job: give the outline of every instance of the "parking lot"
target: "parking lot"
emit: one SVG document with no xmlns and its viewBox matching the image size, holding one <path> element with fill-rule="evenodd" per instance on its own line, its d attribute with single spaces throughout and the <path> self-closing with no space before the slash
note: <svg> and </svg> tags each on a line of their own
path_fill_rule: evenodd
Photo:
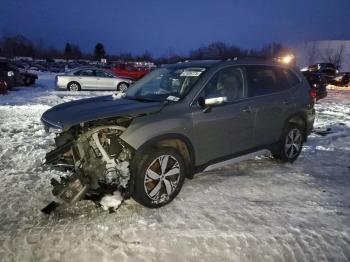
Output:
<svg viewBox="0 0 350 262">
<path fill-rule="evenodd" d="M 51 194 L 50 179 L 59 175 L 57 171 L 53 171 L 42 165 L 45 154 L 53 145 L 53 137 L 45 134 L 40 122 L 40 115 L 53 105 L 83 97 L 107 94 L 112 92 L 60 92 L 53 89 L 54 74 L 41 73 L 36 87 L 19 88 L 0 98 L 0 193 L 1 197 L 0 212 L 0 261 L 84 261 L 88 260 L 95 261 L 184 261 L 231 261 L 235 259 L 242 261 L 323 261 L 347 261 L 350 256 L 350 109 L 350 91 L 331 90 L 327 97 L 316 105 L 317 115 L 314 132 L 309 138 L 299 159 L 293 164 L 283 164 L 275 162 L 267 156 L 256 157 L 212 171 L 197 174 L 193 180 L 186 180 L 182 191 L 172 203 L 160 209 L 148 209 L 129 199 L 113 214 L 103 210 L 90 201 L 82 201 L 71 207 L 61 207 L 53 214 L 48 216 L 41 213 L 40 209 L 54 199 Z"/>
</svg>

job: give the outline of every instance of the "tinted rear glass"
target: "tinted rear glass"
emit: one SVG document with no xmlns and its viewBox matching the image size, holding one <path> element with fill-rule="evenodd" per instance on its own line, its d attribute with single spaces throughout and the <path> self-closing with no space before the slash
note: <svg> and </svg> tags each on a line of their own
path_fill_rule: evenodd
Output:
<svg viewBox="0 0 350 262">
<path fill-rule="evenodd" d="M 284 90 L 288 88 L 289 86 L 282 72 L 278 67 L 268 66 L 257 66 L 248 66 L 246 67 L 248 87 L 248 96 L 252 97 L 253 96 L 257 96 L 269 94 L 279 92 Z"/>
</svg>

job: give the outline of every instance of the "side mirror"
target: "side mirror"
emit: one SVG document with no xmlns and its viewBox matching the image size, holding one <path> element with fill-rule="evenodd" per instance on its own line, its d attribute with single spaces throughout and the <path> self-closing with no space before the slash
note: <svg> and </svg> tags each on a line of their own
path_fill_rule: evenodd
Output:
<svg viewBox="0 0 350 262">
<path fill-rule="evenodd" d="M 210 106 L 220 105 L 226 102 L 227 102 L 227 97 L 216 97 L 214 98 L 206 98 L 205 101 L 205 106 L 211 107 Z"/>
<path fill-rule="evenodd" d="M 212 106 L 219 105 L 224 103 L 227 101 L 227 97 L 223 97 L 207 98 L 199 97 L 197 101 L 198 101 L 198 105 L 203 109 L 203 112 L 210 112 Z"/>
</svg>

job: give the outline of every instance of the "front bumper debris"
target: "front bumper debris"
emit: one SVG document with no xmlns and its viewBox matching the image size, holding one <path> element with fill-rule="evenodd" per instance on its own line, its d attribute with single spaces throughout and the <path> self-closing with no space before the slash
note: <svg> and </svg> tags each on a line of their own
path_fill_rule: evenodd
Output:
<svg viewBox="0 0 350 262">
<path fill-rule="evenodd" d="M 51 183 L 53 187 L 53 194 L 62 202 L 71 204 L 90 196 L 107 192 L 118 190 L 124 193 L 127 191 L 130 178 L 129 164 L 131 160 L 133 153 L 131 148 L 120 140 L 119 136 L 125 129 L 124 127 L 114 126 L 104 126 L 100 127 L 96 127 L 86 132 L 79 135 L 75 140 L 71 134 L 60 134 L 56 141 L 58 147 L 46 154 L 46 164 L 61 171 L 66 172 L 59 180 L 52 179 Z M 58 206 L 52 203 L 42 210 L 45 213 L 50 212 Z M 67 176 L 67 170 L 70 174 Z"/>
</svg>

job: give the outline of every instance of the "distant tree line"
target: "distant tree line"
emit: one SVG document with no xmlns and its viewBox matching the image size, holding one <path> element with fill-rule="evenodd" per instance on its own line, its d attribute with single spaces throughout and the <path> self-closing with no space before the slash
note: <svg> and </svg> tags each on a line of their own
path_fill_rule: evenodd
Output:
<svg viewBox="0 0 350 262">
<path fill-rule="evenodd" d="M 342 68 L 340 67 L 344 64 L 345 56 L 345 45 L 343 44 L 337 46 L 333 46 L 329 45 L 325 48 L 320 47 L 318 42 L 316 41 L 314 42 L 307 43 L 304 47 L 306 51 L 306 58 L 308 62 L 309 65 L 315 64 L 317 62 L 323 61 L 327 63 L 331 63 L 335 65 L 337 68 Z"/>
<path fill-rule="evenodd" d="M 169 52 L 169 54 L 155 59 L 150 52 L 146 51 L 140 55 L 134 55 L 130 53 L 112 54 L 107 54 L 104 45 L 100 42 L 96 44 L 93 50 L 93 53 L 89 54 L 82 52 L 79 45 L 67 42 L 61 51 L 55 47 L 47 47 L 41 43 L 34 43 L 23 35 L 16 35 L 14 36 L 6 36 L 0 39 L 0 56 L 11 58 L 18 56 L 23 57 L 32 57 L 36 59 L 50 58 L 49 59 L 57 58 L 69 60 L 70 59 L 80 59 L 99 60 L 102 58 L 107 58 L 110 60 L 141 61 L 152 61 L 161 64 L 173 63 L 186 60 L 211 59 L 225 59 L 237 57 L 274 57 L 279 56 L 287 51 L 286 47 L 278 43 L 274 43 L 264 46 L 261 50 L 243 49 L 235 45 L 231 45 L 221 42 L 214 42 L 208 45 L 190 51 L 187 56 L 177 54 L 173 52 Z"/>
</svg>

